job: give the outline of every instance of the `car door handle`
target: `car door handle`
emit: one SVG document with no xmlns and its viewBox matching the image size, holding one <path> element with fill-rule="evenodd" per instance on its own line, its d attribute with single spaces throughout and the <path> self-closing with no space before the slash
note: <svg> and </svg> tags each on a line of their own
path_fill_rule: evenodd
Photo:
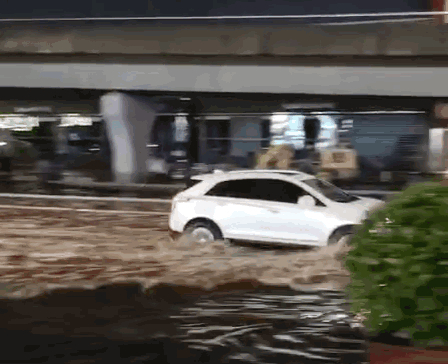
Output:
<svg viewBox="0 0 448 364">
<path fill-rule="evenodd" d="M 274 213 L 279 213 L 279 210 L 272 209 L 268 209 L 269 212 Z"/>
</svg>

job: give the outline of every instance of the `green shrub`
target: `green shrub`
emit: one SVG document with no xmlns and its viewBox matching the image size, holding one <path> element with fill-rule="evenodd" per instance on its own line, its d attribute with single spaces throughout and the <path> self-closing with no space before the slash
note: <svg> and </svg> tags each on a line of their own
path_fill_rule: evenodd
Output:
<svg viewBox="0 0 448 364">
<path fill-rule="evenodd" d="M 352 240 L 353 249 L 348 253 L 346 265 L 351 274 L 351 282 L 348 288 L 354 313 L 363 313 L 367 319 L 365 323 L 372 335 L 401 331 L 406 332 L 410 335 L 415 346 L 429 346 L 448 345 L 448 188 L 435 183 L 427 183 L 409 187 L 392 200 L 382 209 L 371 214 L 369 221 L 362 226 Z"/>
</svg>

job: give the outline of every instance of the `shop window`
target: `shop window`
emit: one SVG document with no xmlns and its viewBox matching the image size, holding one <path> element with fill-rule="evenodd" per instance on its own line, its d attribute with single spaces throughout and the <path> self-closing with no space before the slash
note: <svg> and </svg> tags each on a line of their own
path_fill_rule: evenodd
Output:
<svg viewBox="0 0 448 364">
<path fill-rule="evenodd" d="M 174 140 L 174 118 L 171 116 L 161 116 L 156 119 L 153 127 L 150 140 L 151 151 L 156 157 L 161 158 L 168 158 L 173 145 Z"/>
<path fill-rule="evenodd" d="M 227 156 L 230 152 L 230 124 L 228 120 L 210 120 L 206 122 L 206 139 L 207 153 L 210 153 L 210 158 L 215 159 L 220 157 Z"/>
</svg>

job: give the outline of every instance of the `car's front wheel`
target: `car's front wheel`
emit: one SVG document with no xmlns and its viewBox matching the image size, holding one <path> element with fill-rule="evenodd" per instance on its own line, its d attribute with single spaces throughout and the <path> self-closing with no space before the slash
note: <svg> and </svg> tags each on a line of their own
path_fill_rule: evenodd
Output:
<svg viewBox="0 0 448 364">
<path fill-rule="evenodd" d="M 196 221 L 188 225 L 185 230 L 185 235 L 192 239 L 196 242 L 203 244 L 211 243 L 217 240 L 221 240 L 223 238 L 221 233 L 219 229 L 212 223 L 208 221 Z"/>
<path fill-rule="evenodd" d="M 328 241 L 328 245 L 335 245 L 339 243 L 343 238 L 344 240 L 344 244 L 350 244 L 350 241 L 354 233 L 354 229 L 353 226 L 344 226 L 334 231 L 330 237 Z"/>
</svg>

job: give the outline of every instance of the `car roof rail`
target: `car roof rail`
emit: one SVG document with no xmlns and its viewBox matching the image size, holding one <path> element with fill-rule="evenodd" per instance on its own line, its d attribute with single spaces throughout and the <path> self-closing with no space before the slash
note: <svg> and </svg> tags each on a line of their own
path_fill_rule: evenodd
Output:
<svg viewBox="0 0 448 364">
<path fill-rule="evenodd" d="M 303 174 L 303 172 L 294 170 L 289 170 L 271 169 L 245 169 L 241 170 L 230 171 L 226 173 L 279 173 L 298 174 Z"/>
<path fill-rule="evenodd" d="M 300 171 L 289 170 L 269 169 L 246 169 L 230 171 L 224 171 L 216 168 L 213 172 L 203 173 L 196 175 L 191 176 L 190 179 L 197 180 L 203 180 L 214 177 L 215 175 L 234 174 L 255 173 L 253 174 L 260 173 L 288 174 L 291 175 L 305 175 L 307 174 Z"/>
</svg>

